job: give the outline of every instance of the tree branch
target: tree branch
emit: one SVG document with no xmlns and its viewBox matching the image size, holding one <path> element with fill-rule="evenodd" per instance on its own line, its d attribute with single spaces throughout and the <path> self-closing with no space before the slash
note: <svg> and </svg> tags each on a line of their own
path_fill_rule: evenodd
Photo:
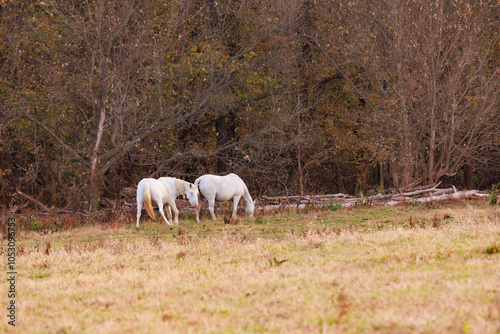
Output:
<svg viewBox="0 0 500 334">
<path fill-rule="evenodd" d="M 42 127 L 46 132 L 60 143 L 62 147 L 70 153 L 79 161 L 87 165 L 89 164 L 88 161 L 79 154 L 73 149 L 66 144 L 65 144 L 63 140 L 58 136 L 44 124 L 32 116 L 27 112 L 23 110 L 22 113 L 29 119 L 36 124 Z"/>
</svg>

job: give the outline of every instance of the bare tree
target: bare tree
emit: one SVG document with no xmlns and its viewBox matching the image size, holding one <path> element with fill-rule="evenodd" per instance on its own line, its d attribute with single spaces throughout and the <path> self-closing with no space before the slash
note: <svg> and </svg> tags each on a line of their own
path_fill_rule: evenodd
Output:
<svg viewBox="0 0 500 334">
<path fill-rule="evenodd" d="M 170 145 L 168 138 L 178 129 L 203 120 L 207 113 L 214 115 L 220 112 L 213 107 L 222 101 L 232 101 L 229 105 L 242 103 L 235 98 L 237 93 L 234 88 L 260 66 L 266 54 L 257 50 L 266 36 L 259 35 L 235 46 L 231 51 L 227 40 L 238 28 L 235 24 L 250 7 L 239 4 L 234 10 L 225 8 L 228 20 L 215 37 L 199 17 L 205 14 L 206 7 L 184 1 L 175 1 L 168 4 L 131 0 L 119 4 L 105 0 L 98 0 L 94 3 L 83 5 L 68 3 L 64 8 L 73 18 L 67 23 L 75 32 L 67 38 L 67 52 L 71 54 L 70 64 L 65 67 L 74 86 L 80 86 L 77 93 L 65 103 L 74 104 L 74 113 L 84 115 L 75 118 L 75 122 L 81 121 L 83 132 L 81 140 L 73 144 L 72 138 L 66 138 L 48 124 L 26 113 L 27 117 L 54 138 L 63 149 L 84 166 L 88 187 L 90 209 L 96 208 L 102 195 L 106 179 L 105 175 L 126 156 L 135 152 L 143 158 L 157 157 L 156 170 L 151 173 L 158 176 L 170 164 L 183 158 L 215 156 L 238 144 L 234 142 L 221 143 L 214 151 L 210 146 L 205 153 L 199 147 L 187 148 L 178 154 L 162 155 L 162 150 L 147 145 Z M 67 86 L 54 87 L 61 99 L 70 95 Z M 179 56 L 179 47 L 186 47 L 189 42 L 189 49 Z"/>
<path fill-rule="evenodd" d="M 383 162 L 387 158 L 398 166 L 397 173 L 401 175 L 403 186 L 423 174 L 428 183 L 432 183 L 444 175 L 451 175 L 464 165 L 467 157 L 480 156 L 487 138 L 497 133 L 498 115 L 494 108 L 498 103 L 498 69 L 490 65 L 498 38 L 498 28 L 491 25 L 498 4 L 492 3 L 471 4 L 467 2 L 428 1 L 409 3 L 397 0 L 389 1 L 382 0 L 374 2 L 354 1 L 325 4 L 330 17 L 324 16 L 324 22 L 337 31 L 321 30 L 326 33 L 318 36 L 318 44 L 334 71 L 340 74 L 348 85 L 365 103 L 367 112 L 364 118 L 364 131 L 371 132 L 371 140 L 385 139 L 379 142 L 392 147 L 392 154 L 384 157 L 385 150 L 373 150 Z"/>
</svg>

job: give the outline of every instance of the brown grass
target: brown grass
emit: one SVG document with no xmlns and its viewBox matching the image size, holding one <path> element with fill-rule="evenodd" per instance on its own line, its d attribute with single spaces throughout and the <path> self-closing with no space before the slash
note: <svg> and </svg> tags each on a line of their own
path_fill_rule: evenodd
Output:
<svg viewBox="0 0 500 334">
<path fill-rule="evenodd" d="M 429 210 L 425 208 L 391 208 L 343 210 L 336 212 L 314 211 L 302 214 L 286 214 L 258 217 L 252 221 L 241 220 L 238 224 L 184 221 L 172 229 L 159 222 L 142 221 L 140 230 L 135 230 L 133 216 L 126 224 L 104 229 L 99 225 L 68 229 L 51 233 L 26 232 L 17 245 L 24 250 L 18 256 L 18 331 L 37 333 L 144 333 L 234 332 L 297 333 L 309 332 L 347 333 L 500 333 L 500 254 L 496 251 L 500 238 L 500 215 L 497 208 L 453 205 Z M 5 259 L 5 240 L 2 240 L 2 255 Z M 6 283 L 2 281 L 0 291 L 7 291 Z M 5 318 L 0 329 L 8 330 Z"/>
</svg>

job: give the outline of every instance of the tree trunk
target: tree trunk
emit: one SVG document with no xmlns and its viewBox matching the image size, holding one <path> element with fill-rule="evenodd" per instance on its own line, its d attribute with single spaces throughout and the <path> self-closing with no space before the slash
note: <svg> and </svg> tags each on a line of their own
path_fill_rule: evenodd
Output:
<svg viewBox="0 0 500 334">
<path fill-rule="evenodd" d="M 308 109 L 309 80 L 308 65 L 312 60 L 312 49 L 309 41 L 301 41 L 301 47 L 299 60 L 297 65 L 299 82 L 297 102 L 298 122 L 298 126 L 297 159 L 297 163 L 299 183 L 299 191 L 302 196 L 304 193 L 304 177 L 302 149 L 302 139 L 303 135 L 302 130 L 302 116 L 304 111 Z M 310 0 L 306 0 L 301 8 L 300 15 L 298 22 L 299 24 L 297 33 L 300 39 L 309 33 L 312 22 L 311 13 L 312 2 Z"/>
<path fill-rule="evenodd" d="M 100 176 L 98 172 L 99 156 L 106 119 L 106 106 L 105 106 L 109 91 L 108 87 L 109 77 L 108 60 L 106 56 L 102 54 L 100 76 L 101 84 L 100 97 L 95 108 L 98 119 L 97 131 L 91 156 L 90 177 L 90 211 L 94 210 L 97 208 L 100 196 L 100 184 L 99 180 Z"/>
<path fill-rule="evenodd" d="M 49 186 L 50 200 L 50 204 L 55 207 L 59 206 L 58 205 L 57 197 L 58 191 L 57 184 L 58 180 L 57 178 L 58 164 L 55 160 L 50 163 L 49 168 Z"/>
<path fill-rule="evenodd" d="M 464 181 L 466 189 L 470 189 L 469 190 L 473 189 L 473 169 L 471 165 L 470 164 L 466 164 L 464 167 Z"/>
<path fill-rule="evenodd" d="M 411 176 L 410 165 L 411 157 L 410 148 L 409 127 L 408 112 L 404 101 L 403 103 L 403 166 L 402 181 L 403 185 L 409 184 L 411 181 Z"/>
<path fill-rule="evenodd" d="M 99 159 L 98 155 L 104 130 L 104 126 L 106 117 L 105 109 L 102 107 L 101 109 L 99 121 L 97 134 L 94 147 L 92 152 L 90 174 L 90 211 L 94 210 L 97 208 L 100 196 L 100 189 L 99 180 L 98 165 Z"/>
<path fill-rule="evenodd" d="M 299 192 L 302 197 L 304 193 L 303 180 L 302 157 L 302 150 L 301 139 L 302 135 L 301 124 L 301 119 L 300 114 L 299 112 L 298 123 L 298 131 L 297 136 L 298 134 L 299 139 L 297 143 L 297 166 L 298 170 L 299 186 Z"/>
<path fill-rule="evenodd" d="M 402 55 L 400 54 L 399 64 L 398 64 L 397 68 L 399 75 L 398 87 L 402 105 L 402 124 L 403 130 L 402 157 L 402 181 L 403 185 L 409 184 L 411 181 L 411 168 L 410 164 L 411 160 L 410 135 L 410 128 L 409 121 L 408 110 L 406 102 L 405 84 L 402 78 L 403 76 Z M 403 53 L 400 49 L 400 53 Z"/>
<path fill-rule="evenodd" d="M 383 163 L 379 162 L 378 165 L 378 183 L 380 187 L 384 187 L 385 185 L 385 167 Z"/>
<path fill-rule="evenodd" d="M 217 170 L 219 175 L 225 175 L 227 172 L 227 166 L 226 162 L 227 158 L 227 136 L 226 117 L 220 114 L 215 123 L 216 127 L 217 158 Z"/>
<path fill-rule="evenodd" d="M 399 179 L 397 171 L 393 168 L 395 167 L 391 167 L 391 173 L 393 185 L 394 188 L 399 188 Z"/>
<path fill-rule="evenodd" d="M 430 133 L 429 152 L 428 175 L 429 184 L 433 184 L 435 181 L 435 143 L 436 133 L 435 116 L 434 111 L 435 110 L 431 109 L 430 118 Z"/>
</svg>

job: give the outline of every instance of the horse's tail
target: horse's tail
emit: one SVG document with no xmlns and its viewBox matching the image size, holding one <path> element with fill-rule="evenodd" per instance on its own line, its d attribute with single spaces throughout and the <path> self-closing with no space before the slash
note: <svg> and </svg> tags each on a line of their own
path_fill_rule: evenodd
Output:
<svg viewBox="0 0 500 334">
<path fill-rule="evenodd" d="M 155 214 L 153 210 L 151 198 L 150 186 L 148 182 L 145 182 L 144 190 L 144 203 L 146 211 L 150 217 L 151 219 L 155 219 Z"/>
<path fill-rule="evenodd" d="M 205 197 L 203 196 L 205 195 L 203 195 L 199 186 L 200 182 L 202 178 L 203 177 L 200 177 L 195 180 L 194 185 L 198 187 L 198 192 L 200 199 Z"/>
</svg>

